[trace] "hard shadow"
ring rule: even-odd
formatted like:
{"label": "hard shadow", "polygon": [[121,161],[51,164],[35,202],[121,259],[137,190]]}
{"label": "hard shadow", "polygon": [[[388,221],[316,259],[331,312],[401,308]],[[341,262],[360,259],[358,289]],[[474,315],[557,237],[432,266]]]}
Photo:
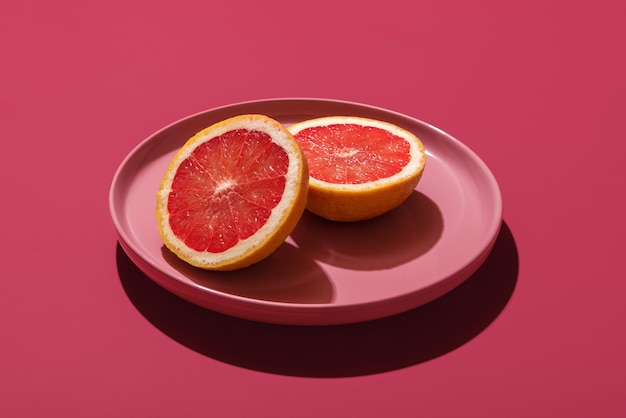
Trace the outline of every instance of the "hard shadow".
{"label": "hard shadow", "polygon": [[435,245],[441,236],[443,228],[443,217],[437,205],[424,194],[414,191],[405,202],[397,208],[376,218],[365,221],[350,223],[328,221],[306,211],[291,236],[300,249],[310,254],[312,258],[334,266],[355,270],[373,270],[386,269],[406,263],[425,253]]}
{"label": "hard shadow", "polygon": [[251,266],[236,271],[207,271],[196,268],[181,260],[164,246],[162,250],[163,258],[175,269],[191,280],[201,286],[222,292],[249,298],[278,302],[295,303],[330,303],[334,296],[334,289],[327,275],[321,268],[309,255],[290,244],[285,242],[267,258]]}
{"label": "hard shadow", "polygon": [[185,346],[208,357],[236,366],[274,374],[315,377],[343,377],[375,374],[412,366],[446,354],[476,337],[498,317],[513,294],[518,274],[518,255],[514,238],[504,222],[493,249],[483,265],[464,283],[444,296],[419,308],[390,317],[356,324],[312,327],[276,325],[243,320],[212,312],[185,301],[162,289],[141,272],[126,255],[118,244],[117,263],[120,280],[130,300],[142,315],[166,335]]}

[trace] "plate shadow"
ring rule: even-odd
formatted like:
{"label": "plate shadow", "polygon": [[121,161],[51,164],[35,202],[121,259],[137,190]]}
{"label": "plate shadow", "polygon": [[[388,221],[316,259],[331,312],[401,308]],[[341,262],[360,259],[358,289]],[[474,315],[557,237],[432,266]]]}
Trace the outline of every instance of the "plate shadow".
{"label": "plate shadow", "polygon": [[369,375],[409,367],[441,356],[460,347],[481,333],[498,317],[514,292],[518,274],[518,254],[513,235],[504,221],[492,251],[482,266],[460,286],[438,299],[416,309],[390,317],[354,324],[310,327],[267,324],[235,318],[210,311],[183,300],[161,288],[138,269],[117,244],[117,265],[120,281],[130,301],[143,316],[163,333],[186,347],[213,359],[236,366],[269,373],[294,376],[329,378]]}

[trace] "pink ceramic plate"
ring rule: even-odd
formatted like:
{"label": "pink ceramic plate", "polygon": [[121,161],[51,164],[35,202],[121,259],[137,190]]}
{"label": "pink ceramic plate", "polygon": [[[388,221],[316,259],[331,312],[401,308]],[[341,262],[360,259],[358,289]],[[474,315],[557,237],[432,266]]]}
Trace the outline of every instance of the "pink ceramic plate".
{"label": "pink ceramic plate", "polygon": [[[191,302],[222,313],[243,318],[273,323],[307,325],[326,325],[365,321],[395,314],[420,306],[446,293],[467,279],[483,263],[494,243],[502,221],[501,195],[495,179],[485,164],[467,147],[442,131],[416,119],[380,108],[340,101],[311,99],[277,99],[241,103],[209,110],[183,119],[153,134],[133,150],[122,163],[114,177],[110,193],[110,208],[121,246],[137,266],[154,281],[171,292]],[[286,125],[309,118],[334,115],[353,115],[388,121],[414,132],[423,142],[427,151],[427,165],[422,179],[412,196],[397,209],[374,220],[345,224],[326,221],[306,212],[296,229],[283,245],[267,259],[248,268],[232,272],[209,272],[196,269],[179,260],[164,248],[156,227],[155,214],[155,198],[160,180],[171,158],[189,137],[206,126],[229,117],[247,113],[262,113],[274,118]]]}

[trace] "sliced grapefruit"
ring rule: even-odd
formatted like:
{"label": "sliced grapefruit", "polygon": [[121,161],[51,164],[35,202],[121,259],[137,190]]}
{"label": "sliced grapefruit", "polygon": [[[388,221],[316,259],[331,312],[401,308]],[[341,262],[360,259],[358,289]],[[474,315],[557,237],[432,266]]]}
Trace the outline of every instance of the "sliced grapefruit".
{"label": "sliced grapefruit", "polygon": [[422,143],[414,134],[391,123],[359,117],[343,116],[334,116],[308,120],[291,125],[288,129],[295,137],[307,158],[310,177],[307,209],[324,218],[336,221],[358,221],[373,218],[394,209],[407,199],[415,189],[422,175],[426,161],[425,151]]}
{"label": "sliced grapefruit", "polygon": [[282,124],[264,115],[241,115],[217,123],[201,131],[188,140],[172,159],[161,182],[157,197],[156,215],[159,232],[166,247],[183,260],[199,268],[211,270],[232,270],[248,266],[265,258],[280,246],[296,226],[306,206],[309,175],[305,158],[297,142]]}

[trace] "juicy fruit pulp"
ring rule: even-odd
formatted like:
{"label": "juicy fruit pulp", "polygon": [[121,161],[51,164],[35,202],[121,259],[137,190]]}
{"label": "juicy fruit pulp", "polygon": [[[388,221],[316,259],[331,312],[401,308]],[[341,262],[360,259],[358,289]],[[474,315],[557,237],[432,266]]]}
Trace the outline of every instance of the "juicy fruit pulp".
{"label": "juicy fruit pulp", "polygon": [[197,147],[189,157],[182,162],[174,178],[168,204],[168,210],[170,214],[170,224],[175,235],[196,251],[221,252],[254,234],[260,227],[266,223],[272,211],[279,202],[284,191],[289,160],[285,151],[271,140],[268,134],[262,132],[239,129],[227,132]]}
{"label": "juicy fruit pulp", "polygon": [[202,130],[189,139],[171,160],[161,181],[157,195],[156,217],[159,233],[166,247],[181,259],[194,266],[209,270],[232,270],[246,267],[267,257],[281,245],[296,226],[306,206],[309,178],[306,160],[296,140],[282,124],[264,115],[240,115],[216,123]]}
{"label": "juicy fruit pulp", "polygon": [[346,123],[312,127],[301,130],[296,136],[307,158],[311,177],[331,183],[344,184],[360,184],[388,177],[398,173],[411,160],[409,143],[404,139],[386,130],[377,127]]}

